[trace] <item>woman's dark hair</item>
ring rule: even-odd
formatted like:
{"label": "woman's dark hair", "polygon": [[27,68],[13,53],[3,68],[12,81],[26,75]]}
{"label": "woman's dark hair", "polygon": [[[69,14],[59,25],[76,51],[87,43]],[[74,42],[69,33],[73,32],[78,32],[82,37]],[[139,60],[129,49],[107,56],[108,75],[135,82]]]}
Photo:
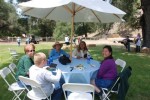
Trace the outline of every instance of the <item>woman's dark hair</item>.
{"label": "woman's dark hair", "polygon": [[88,51],[86,44],[84,41],[81,41],[78,47],[78,52],[81,50],[80,46],[82,42],[85,46],[84,49],[84,51],[87,50]]}
{"label": "woman's dark hair", "polygon": [[102,48],[104,49],[108,49],[108,50],[111,54],[109,57],[105,58],[106,59],[112,59],[113,58],[112,53],[113,51],[112,52],[112,47],[110,45],[106,45]]}

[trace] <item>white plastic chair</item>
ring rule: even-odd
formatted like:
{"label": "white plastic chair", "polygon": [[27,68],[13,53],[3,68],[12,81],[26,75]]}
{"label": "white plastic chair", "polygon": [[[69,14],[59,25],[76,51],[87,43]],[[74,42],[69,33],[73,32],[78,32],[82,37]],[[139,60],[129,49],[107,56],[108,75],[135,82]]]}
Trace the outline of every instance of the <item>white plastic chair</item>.
{"label": "white plastic chair", "polygon": [[[62,87],[63,89],[64,95],[66,100],[94,100],[94,90],[95,92],[94,86],[89,84],[85,84],[71,83],[65,83],[65,85],[64,83]],[[66,92],[72,92],[67,96]],[[90,94],[91,93],[93,94]]]}
{"label": "white plastic chair", "polygon": [[[17,99],[22,100],[20,97],[20,96],[24,91],[25,93],[25,88],[24,87],[20,87],[16,81],[15,77],[14,76],[11,72],[9,68],[5,67],[4,68],[0,70],[0,74],[1,76],[9,87],[8,90],[13,92],[14,94],[14,98],[13,96],[12,100],[16,100]],[[11,84],[12,83],[8,82],[8,80],[6,78],[10,73],[12,77],[15,81],[15,82]]]}
{"label": "white plastic chair", "polygon": [[126,62],[125,61],[121,59],[117,59],[115,62],[117,66],[118,65],[122,68],[120,72],[122,72],[126,65]]}
{"label": "white plastic chair", "polygon": [[10,63],[9,66],[10,71],[11,70],[14,75],[15,75],[15,69],[17,69],[16,65],[14,63]]}
{"label": "white plastic chair", "polygon": [[[27,97],[33,100],[39,100],[44,99],[51,100],[51,97],[50,95],[47,96],[41,87],[41,85],[37,82],[29,78],[23,76],[19,76],[19,80],[23,82],[23,83],[31,86],[32,87],[32,91],[31,89],[27,94]],[[35,95],[34,91],[37,91],[41,93],[39,95]],[[48,98],[49,96],[50,98],[50,99]]]}

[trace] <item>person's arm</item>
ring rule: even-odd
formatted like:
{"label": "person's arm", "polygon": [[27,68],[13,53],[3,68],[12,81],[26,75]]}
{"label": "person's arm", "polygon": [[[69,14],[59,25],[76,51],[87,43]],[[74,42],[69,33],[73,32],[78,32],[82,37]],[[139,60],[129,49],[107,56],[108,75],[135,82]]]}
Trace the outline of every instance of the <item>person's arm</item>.
{"label": "person's arm", "polygon": [[25,59],[24,62],[25,75],[28,75],[29,73],[29,69],[33,64],[33,63],[32,59],[28,58],[29,59]]}
{"label": "person's arm", "polygon": [[66,57],[70,57],[69,53],[68,55],[64,50],[61,50],[61,54],[65,55]]}
{"label": "person's arm", "polygon": [[75,50],[72,52],[72,57],[77,58],[77,49],[73,49]]}
{"label": "person's arm", "polygon": [[105,61],[104,61],[100,67],[99,71],[98,72],[98,76],[97,74],[98,78],[102,78],[104,74],[108,71],[111,65],[111,63],[107,60]]}
{"label": "person's arm", "polygon": [[61,72],[58,68],[57,73],[56,75],[53,75],[50,71],[46,70],[44,77],[46,80],[54,83],[59,82],[61,76]]}
{"label": "person's arm", "polygon": [[54,49],[52,49],[49,55],[49,59],[51,56],[53,60],[57,59],[58,57],[59,56],[55,56],[55,52]]}

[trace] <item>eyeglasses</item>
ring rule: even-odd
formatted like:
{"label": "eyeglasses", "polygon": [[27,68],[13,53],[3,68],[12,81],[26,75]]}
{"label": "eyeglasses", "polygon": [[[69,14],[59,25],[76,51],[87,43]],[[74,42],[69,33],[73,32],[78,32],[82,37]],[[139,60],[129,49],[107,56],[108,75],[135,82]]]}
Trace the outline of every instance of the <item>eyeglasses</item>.
{"label": "eyeglasses", "polygon": [[35,52],[35,50],[29,50],[29,52]]}

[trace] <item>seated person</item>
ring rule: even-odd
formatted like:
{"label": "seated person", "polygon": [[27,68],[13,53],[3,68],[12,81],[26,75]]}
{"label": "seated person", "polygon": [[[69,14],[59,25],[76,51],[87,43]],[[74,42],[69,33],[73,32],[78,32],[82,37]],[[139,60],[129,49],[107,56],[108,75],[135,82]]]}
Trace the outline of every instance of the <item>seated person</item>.
{"label": "seated person", "polygon": [[[47,63],[46,56],[44,53],[36,53],[34,56],[34,61],[35,65],[31,66],[31,68],[29,70],[29,77],[34,80],[40,83],[41,85],[43,90],[47,96],[50,96],[51,94],[52,100],[61,100],[61,97],[62,91],[59,87],[59,89],[55,89],[54,85],[52,84],[57,83],[58,83],[60,79],[61,75],[61,71],[60,70],[56,70],[56,75],[53,75],[51,71],[50,71],[45,68],[43,68],[46,64]],[[35,95],[41,95],[43,94],[38,91],[34,91],[35,93]]]}
{"label": "seated person", "polygon": [[24,86],[22,84],[18,79],[19,76],[23,76],[28,77],[29,75],[29,69],[34,63],[32,59],[33,55],[34,57],[35,50],[35,46],[32,44],[29,44],[25,45],[24,49],[25,55],[22,56],[19,61],[17,65],[16,79],[18,80],[18,84],[21,86]]}
{"label": "seated person", "polygon": [[52,58],[53,60],[58,59],[60,56],[65,55],[67,57],[69,57],[69,54],[68,54],[63,50],[60,48],[64,45],[58,42],[55,42],[54,46],[53,44],[53,49],[51,51],[49,55],[49,58],[53,57]]}
{"label": "seated person", "polygon": [[91,84],[94,85],[95,89],[95,90],[99,95],[100,97],[102,94],[102,89],[100,88],[108,88],[112,86],[115,81],[117,77],[117,68],[115,63],[115,59],[114,61],[112,54],[112,50],[111,46],[106,45],[106,46],[103,47],[103,51],[102,52],[104,59],[101,63],[101,65],[98,71],[96,79],[91,80]]}
{"label": "seated person", "polygon": [[83,41],[82,40],[79,44],[79,45],[76,50],[75,48],[72,54],[72,57],[79,59],[82,58],[86,58],[88,54],[89,55],[90,55],[87,48],[86,43]]}

